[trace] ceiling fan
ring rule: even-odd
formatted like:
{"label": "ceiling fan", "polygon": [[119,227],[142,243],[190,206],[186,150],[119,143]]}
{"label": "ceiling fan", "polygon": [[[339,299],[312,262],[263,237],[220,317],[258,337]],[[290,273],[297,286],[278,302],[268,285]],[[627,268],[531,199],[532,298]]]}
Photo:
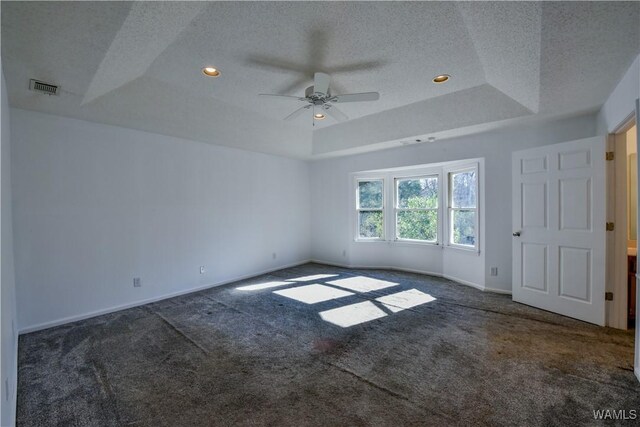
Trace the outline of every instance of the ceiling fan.
{"label": "ceiling fan", "polygon": [[304,97],[299,97],[287,95],[271,94],[258,94],[261,96],[291,99],[307,103],[283,119],[289,121],[298,117],[306,111],[312,110],[314,120],[321,120],[325,118],[325,113],[340,122],[348,120],[348,116],[338,109],[334,104],[352,102],[375,101],[379,99],[379,92],[372,92],[336,95],[332,94],[329,87],[330,81],[330,76],[324,73],[316,72],[314,75],[314,85],[306,88]]}

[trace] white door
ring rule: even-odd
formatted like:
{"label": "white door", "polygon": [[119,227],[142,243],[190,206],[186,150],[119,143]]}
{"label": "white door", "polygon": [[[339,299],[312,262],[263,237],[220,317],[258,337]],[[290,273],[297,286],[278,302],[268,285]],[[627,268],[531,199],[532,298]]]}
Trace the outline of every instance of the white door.
{"label": "white door", "polygon": [[605,211],[605,137],[596,137],[514,152],[512,158],[513,242],[512,246],[513,262],[513,300],[522,303],[600,325],[605,324]]}

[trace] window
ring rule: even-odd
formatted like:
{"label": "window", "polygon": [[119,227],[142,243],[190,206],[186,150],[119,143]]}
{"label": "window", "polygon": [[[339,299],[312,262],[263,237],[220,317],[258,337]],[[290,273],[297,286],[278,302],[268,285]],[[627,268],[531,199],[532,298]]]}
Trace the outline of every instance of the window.
{"label": "window", "polygon": [[357,199],[358,233],[357,235],[359,239],[384,239],[384,181],[380,179],[376,180],[357,180]]}
{"label": "window", "polygon": [[373,171],[364,171],[353,174],[350,205],[356,209],[355,216],[351,213],[352,236],[359,242],[385,241],[392,245],[405,246],[422,245],[426,246],[439,245],[446,249],[465,250],[480,253],[481,218],[482,198],[479,175],[483,164],[483,159],[467,159],[462,161],[447,162]]}
{"label": "window", "polygon": [[438,241],[438,175],[421,177],[396,179],[395,200],[396,228],[396,238],[402,240],[411,240],[435,243]]}
{"label": "window", "polygon": [[470,169],[449,172],[449,193],[448,197],[449,205],[449,213],[448,217],[449,225],[449,244],[475,248],[477,243],[477,167]]}

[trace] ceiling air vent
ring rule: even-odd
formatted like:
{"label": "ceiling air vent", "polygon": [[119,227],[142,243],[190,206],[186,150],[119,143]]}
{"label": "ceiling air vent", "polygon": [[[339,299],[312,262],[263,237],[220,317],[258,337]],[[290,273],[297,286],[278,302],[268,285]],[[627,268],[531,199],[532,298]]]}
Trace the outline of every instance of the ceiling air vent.
{"label": "ceiling air vent", "polygon": [[49,95],[58,95],[59,86],[31,79],[30,81],[29,90],[32,91],[41,93]]}

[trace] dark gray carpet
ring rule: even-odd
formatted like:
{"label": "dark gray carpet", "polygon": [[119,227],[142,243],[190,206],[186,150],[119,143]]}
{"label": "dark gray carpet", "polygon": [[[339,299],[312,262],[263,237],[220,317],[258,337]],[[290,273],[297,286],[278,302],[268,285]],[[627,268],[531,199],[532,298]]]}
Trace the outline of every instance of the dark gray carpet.
{"label": "dark gray carpet", "polygon": [[[350,270],[311,263],[229,285],[21,336],[19,351],[18,426],[182,426],[213,425],[333,426],[474,425],[604,425],[593,418],[593,409],[640,410],[640,387],[632,372],[633,338],[632,333],[598,327],[511,302],[508,296],[486,293],[434,277],[380,270]],[[308,305],[272,292],[318,281],[291,284],[265,290],[241,291],[237,287],[323,273],[340,275],[329,279],[363,276],[399,283],[393,287]],[[321,319],[319,312],[390,295],[404,289],[417,289],[437,299],[399,312],[375,303],[387,316],[344,329]]]}

